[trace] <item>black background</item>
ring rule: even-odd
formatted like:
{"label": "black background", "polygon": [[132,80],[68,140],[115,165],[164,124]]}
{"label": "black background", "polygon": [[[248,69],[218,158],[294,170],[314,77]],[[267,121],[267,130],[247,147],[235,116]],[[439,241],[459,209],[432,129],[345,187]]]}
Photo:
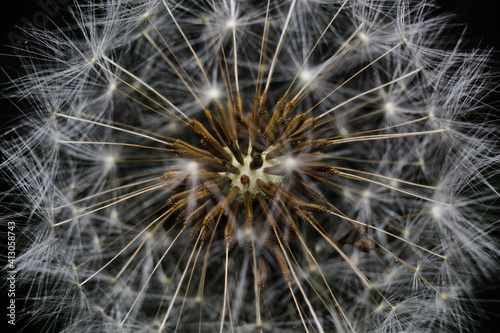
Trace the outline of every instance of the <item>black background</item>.
{"label": "black background", "polygon": [[[471,48],[478,47],[485,49],[491,48],[495,49],[492,55],[492,65],[498,73],[500,69],[500,13],[497,0],[435,0],[439,7],[437,13],[456,13],[453,22],[464,25],[467,29],[466,38],[468,42],[467,47]],[[0,84],[8,83],[8,76],[16,77],[19,70],[19,63],[17,59],[8,55],[13,53],[7,37],[8,33],[18,31],[16,27],[24,24],[23,17],[30,21],[36,12],[40,11],[41,7],[37,4],[38,0],[2,0],[2,13],[0,17]],[[500,332],[500,278],[492,285],[480,286],[477,297],[480,301],[479,305],[486,313],[488,317],[480,319],[484,327],[477,332]],[[0,134],[4,131],[20,112],[13,104],[0,95]],[[27,324],[22,321],[18,321],[13,332],[45,332],[41,326]],[[486,102],[499,108],[500,94],[497,92],[490,95]],[[5,314],[5,307],[1,304],[0,313],[0,327],[4,328],[9,326]],[[1,300],[7,299],[3,286],[5,281],[0,281],[2,287]],[[2,234],[2,248],[4,247],[5,241]],[[1,93],[4,86],[0,86]],[[500,116],[498,108],[496,112]]]}

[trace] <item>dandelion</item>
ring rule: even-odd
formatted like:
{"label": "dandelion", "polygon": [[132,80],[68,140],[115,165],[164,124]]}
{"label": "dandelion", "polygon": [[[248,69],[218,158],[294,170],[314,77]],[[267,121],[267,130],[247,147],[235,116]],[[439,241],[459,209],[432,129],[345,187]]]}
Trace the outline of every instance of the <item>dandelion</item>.
{"label": "dandelion", "polygon": [[32,106],[25,120],[1,149],[7,156],[2,166],[12,183],[11,200],[21,208],[19,214],[27,223],[25,248],[18,262],[19,280],[29,287],[32,320],[49,320],[45,329],[72,332],[393,332],[466,331],[474,326],[471,286],[498,271],[498,248],[489,234],[495,227],[488,211],[498,194],[489,180],[499,156],[494,146],[498,129],[488,122],[480,100],[488,93],[487,53],[460,51],[460,42],[450,42],[445,34],[447,17],[430,17],[428,1],[315,0],[259,1],[108,0],[74,6],[74,25],[49,31],[29,30],[33,40],[26,53],[27,74],[16,81],[16,97]]}

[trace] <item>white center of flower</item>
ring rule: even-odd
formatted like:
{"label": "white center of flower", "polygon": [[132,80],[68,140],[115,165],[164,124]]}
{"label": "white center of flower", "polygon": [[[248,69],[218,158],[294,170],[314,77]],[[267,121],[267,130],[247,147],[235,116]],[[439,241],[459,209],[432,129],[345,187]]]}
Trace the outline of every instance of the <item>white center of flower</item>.
{"label": "white center of flower", "polygon": [[[289,159],[293,160],[293,158],[288,158],[284,162],[284,158],[275,158],[271,160],[266,160],[265,158],[266,154],[276,148],[276,146],[272,146],[264,150],[262,154],[263,164],[261,168],[254,170],[249,167],[253,159],[250,154],[243,157],[244,162],[242,166],[233,156],[232,164],[240,170],[239,174],[228,173],[223,173],[223,175],[229,177],[232,181],[232,187],[237,186],[241,189],[240,190],[237,197],[241,199],[245,190],[248,189],[253,197],[258,193],[262,193],[262,191],[256,182],[258,178],[267,183],[272,183],[279,186],[282,182],[283,176],[272,175],[264,172],[265,168],[277,165],[283,163],[287,164],[292,163],[287,160]],[[242,176],[248,176],[249,180],[249,184],[245,186],[242,182]],[[227,147],[225,149],[232,154]]]}

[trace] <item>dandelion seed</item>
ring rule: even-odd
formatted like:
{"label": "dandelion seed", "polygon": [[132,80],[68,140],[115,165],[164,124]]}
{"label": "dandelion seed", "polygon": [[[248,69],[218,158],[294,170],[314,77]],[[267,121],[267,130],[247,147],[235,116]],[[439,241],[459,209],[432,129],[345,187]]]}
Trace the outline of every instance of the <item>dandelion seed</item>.
{"label": "dandelion seed", "polygon": [[488,233],[495,227],[485,208],[499,195],[490,180],[492,166],[499,162],[495,128],[486,119],[472,118],[492,76],[486,72],[487,53],[460,51],[457,45],[450,47],[442,33],[446,18],[430,18],[426,12],[427,2],[350,0],[328,1],[242,1],[112,0],[91,2],[74,7],[76,23],[71,30],[31,31],[34,41],[24,57],[29,73],[14,82],[17,89],[13,94],[35,107],[11,140],[5,141],[3,168],[13,184],[9,196],[21,202],[21,217],[29,222],[25,231],[28,236],[19,265],[20,279],[33,293],[33,321],[48,318],[64,332],[394,332],[464,331],[475,326],[471,319],[475,303],[467,298],[472,284],[496,273],[498,248]]}

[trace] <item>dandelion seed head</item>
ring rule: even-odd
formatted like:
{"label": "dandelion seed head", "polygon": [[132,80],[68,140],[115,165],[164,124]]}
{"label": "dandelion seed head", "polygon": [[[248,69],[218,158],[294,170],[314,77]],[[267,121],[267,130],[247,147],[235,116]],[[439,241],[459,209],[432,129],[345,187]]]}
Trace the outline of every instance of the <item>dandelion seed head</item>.
{"label": "dandelion seed head", "polygon": [[445,34],[446,17],[430,18],[427,1],[313,0],[257,1],[149,1],[112,0],[88,2],[73,8],[74,25],[44,30],[29,30],[33,40],[23,58],[27,73],[14,82],[20,103],[27,102],[26,117],[0,148],[7,158],[1,165],[13,187],[8,193],[26,226],[19,281],[34,293],[33,320],[49,318],[64,332],[400,332],[458,331],[473,327],[474,306],[469,286],[496,273],[498,248],[489,235],[498,223],[488,215],[499,192],[491,182],[498,159],[498,134],[482,96],[492,87],[485,51],[464,51]]}

